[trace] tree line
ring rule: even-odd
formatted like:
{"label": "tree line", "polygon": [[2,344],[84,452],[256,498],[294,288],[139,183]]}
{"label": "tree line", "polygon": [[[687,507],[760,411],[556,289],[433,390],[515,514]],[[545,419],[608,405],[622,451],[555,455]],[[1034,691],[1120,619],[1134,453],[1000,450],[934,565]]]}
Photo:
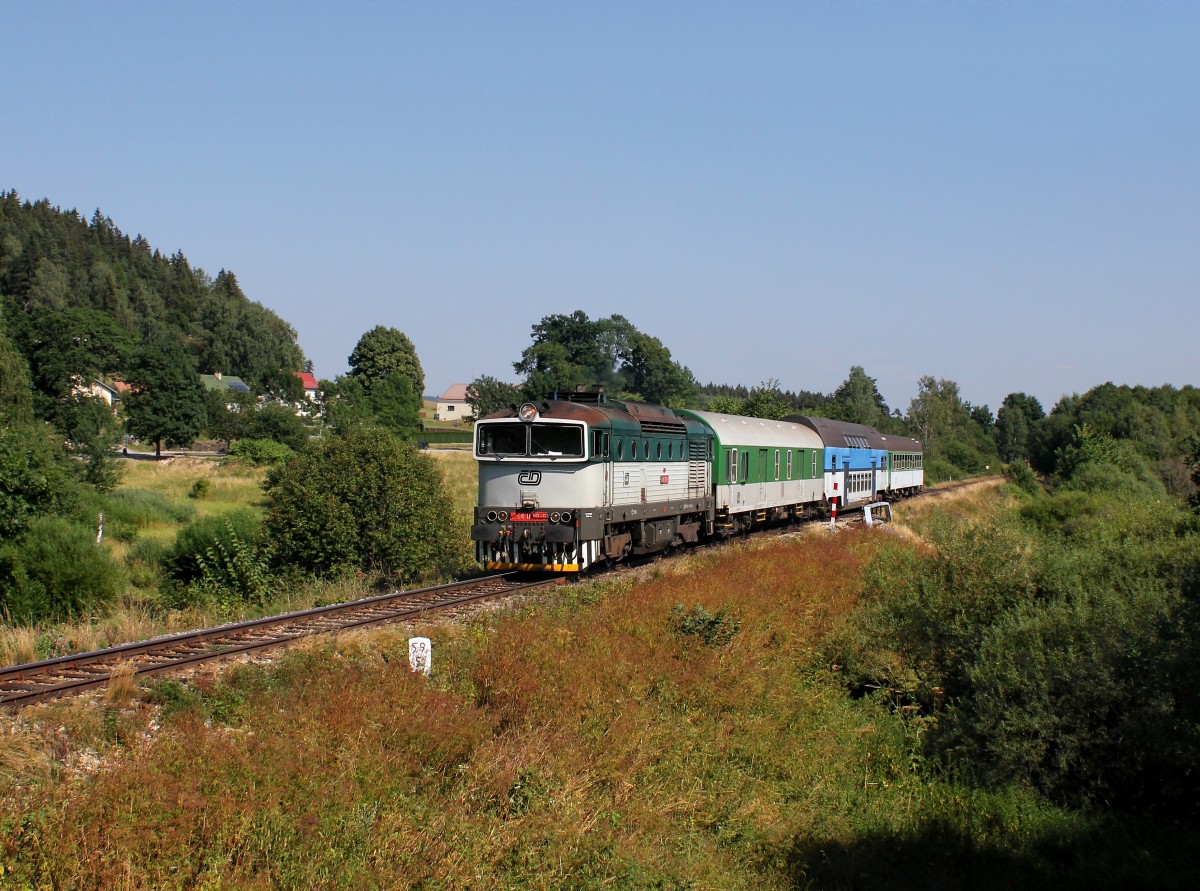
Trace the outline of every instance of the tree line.
{"label": "tree line", "polygon": [[1145,463],[1145,472],[1160,478],[1171,493],[1189,498],[1195,490],[1191,472],[1200,453],[1200,392],[1193,387],[1127,387],[1106,383],[1082,395],[1065,396],[1047,413],[1037,398],[1019,391],[1008,394],[994,415],[989,406],[970,403],[953,380],[927,375],[917,380],[917,392],[904,410],[889,407],[864,366],[851,366],[847,377],[832,393],[784,390],[776,378],[755,385],[698,383],[689,369],[675,361],[662,341],[639,331],[621,315],[592,319],[579,311],[546,316],[531,327],[531,344],[511,366],[521,382],[513,384],[485,374],[468,385],[468,399],[477,418],[522,401],[572,393],[581,388],[603,387],[610,395],[672,406],[775,419],[794,414],[808,414],[871,426],[882,432],[909,436],[922,442],[926,453],[926,478],[932,483],[1001,469],[1003,465],[1022,464],[1047,478],[1056,474],[1089,436],[1104,435],[1125,443],[1126,460]]}

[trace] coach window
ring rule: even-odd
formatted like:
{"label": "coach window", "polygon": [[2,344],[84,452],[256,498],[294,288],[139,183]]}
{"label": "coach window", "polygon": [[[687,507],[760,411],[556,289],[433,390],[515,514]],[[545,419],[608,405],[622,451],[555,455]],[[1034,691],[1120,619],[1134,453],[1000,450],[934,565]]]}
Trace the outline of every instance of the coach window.
{"label": "coach window", "polygon": [[786,468],[786,477],[788,480],[792,479],[793,465],[793,453],[790,449],[787,451]]}
{"label": "coach window", "polygon": [[778,449],[776,449],[774,455],[774,480],[780,480],[780,453]]}
{"label": "coach window", "polygon": [[730,449],[729,454],[728,475],[730,483],[736,483],[738,476],[738,449]]}

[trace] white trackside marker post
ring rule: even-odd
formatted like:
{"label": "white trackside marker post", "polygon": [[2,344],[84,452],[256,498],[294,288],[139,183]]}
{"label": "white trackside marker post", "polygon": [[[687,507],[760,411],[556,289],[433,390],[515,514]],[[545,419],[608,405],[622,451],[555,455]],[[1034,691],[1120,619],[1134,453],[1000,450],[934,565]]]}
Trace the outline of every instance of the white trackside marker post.
{"label": "white trackside marker post", "polygon": [[410,667],[413,672],[422,674],[428,677],[431,673],[432,651],[430,639],[425,637],[415,637],[409,639],[409,657]]}

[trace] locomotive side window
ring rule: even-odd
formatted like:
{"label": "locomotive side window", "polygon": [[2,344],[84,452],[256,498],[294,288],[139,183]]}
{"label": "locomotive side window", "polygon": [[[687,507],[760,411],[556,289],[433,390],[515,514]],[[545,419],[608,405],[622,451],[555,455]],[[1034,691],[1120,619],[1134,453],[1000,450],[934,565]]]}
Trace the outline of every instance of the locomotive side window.
{"label": "locomotive side window", "polygon": [[609,431],[593,430],[592,449],[592,458],[609,458],[610,437]]}

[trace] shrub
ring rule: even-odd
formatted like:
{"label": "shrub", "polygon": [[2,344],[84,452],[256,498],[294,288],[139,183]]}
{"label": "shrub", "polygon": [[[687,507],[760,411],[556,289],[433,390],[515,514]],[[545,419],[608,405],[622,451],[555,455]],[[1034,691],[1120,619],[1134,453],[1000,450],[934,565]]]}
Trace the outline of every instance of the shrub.
{"label": "shrub", "polygon": [[954,440],[945,443],[941,450],[945,459],[960,471],[956,476],[961,476],[981,472],[985,465],[985,460],[978,450],[962,442]]}
{"label": "shrub", "polygon": [[170,551],[170,546],[154,538],[140,538],[126,552],[125,561],[132,584],[145,588],[154,585],[163,569],[167,556]]}
{"label": "shrub", "polygon": [[700,604],[696,604],[690,612],[685,610],[682,604],[677,604],[672,608],[671,617],[672,623],[677,633],[683,636],[696,636],[707,646],[718,647],[728,644],[740,629],[740,623],[729,617],[727,607],[721,607],[715,612],[710,612]]}
{"label": "shrub", "polygon": [[121,591],[124,579],[120,569],[96,541],[94,531],[57,517],[39,517],[31,521],[25,534],[15,541],[0,547],[0,607],[12,621],[30,622],[71,618],[89,613],[113,600]]}
{"label": "shrub", "polygon": [[173,545],[163,560],[163,567],[171,578],[184,585],[200,580],[205,574],[205,561],[210,551],[217,553],[220,548],[233,549],[235,538],[239,547],[253,547],[257,544],[260,528],[260,521],[254,512],[249,509],[243,508],[223,514],[201,518],[189,524],[179,531]]}
{"label": "shrub", "polygon": [[202,499],[209,496],[211,488],[211,482],[206,478],[200,478],[195,480],[187,496],[193,499]]}
{"label": "shrub", "polygon": [[1040,494],[1043,490],[1036,474],[1026,461],[1020,460],[1006,466],[1005,471],[1005,476],[1012,484],[1025,493],[1032,495]]}
{"label": "shrub", "polygon": [[189,602],[208,602],[228,607],[243,603],[261,604],[266,601],[271,587],[271,577],[266,563],[252,542],[240,538],[228,516],[225,520],[225,535],[217,537],[204,553],[195,555],[201,575],[187,587]]}
{"label": "shrub", "polygon": [[235,442],[231,447],[229,453],[231,457],[258,465],[279,465],[294,455],[293,450],[285,445],[270,439],[242,439]]}
{"label": "shrub", "polygon": [[966,474],[954,465],[944,459],[927,455],[924,464],[924,477],[926,484],[942,482],[953,479],[962,479]]}
{"label": "shrub", "polygon": [[349,570],[377,571],[409,579],[447,568],[457,550],[452,530],[451,507],[435,460],[379,428],[359,428],[339,437],[319,441],[284,466],[270,471],[265,485],[269,504],[266,525],[271,531],[272,564],[278,567],[296,567],[320,577],[332,577]]}
{"label": "shrub", "polygon": [[0,424],[0,540],[14,538],[23,532],[35,516],[50,514],[62,516],[71,513],[77,506],[81,488],[75,479],[75,470],[61,443],[56,442],[49,428],[43,425],[25,424],[6,424]]}
{"label": "shrub", "polygon": [[1183,511],[1171,512],[1153,502],[1135,502],[1069,491],[1053,496],[1039,496],[1022,506],[1018,521],[935,528],[932,554],[896,546],[883,553],[867,571],[861,598],[868,608],[835,657],[847,666],[847,681],[857,689],[883,688],[941,714],[927,738],[930,752],[981,781],[1027,783],[1065,803],[1105,802],[1126,807],[1164,809],[1194,817],[1200,782],[1191,768],[1200,757],[1200,726],[1192,679],[1200,660],[1200,644],[1187,587],[1195,584],[1197,540]]}

